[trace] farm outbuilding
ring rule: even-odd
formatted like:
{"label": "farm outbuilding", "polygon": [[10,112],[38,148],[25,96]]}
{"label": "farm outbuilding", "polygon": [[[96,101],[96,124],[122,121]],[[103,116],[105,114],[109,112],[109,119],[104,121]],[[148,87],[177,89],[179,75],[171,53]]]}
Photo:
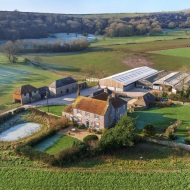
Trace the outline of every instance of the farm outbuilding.
{"label": "farm outbuilding", "polygon": [[37,101],[41,99],[39,92],[40,91],[36,88],[28,84],[29,85],[24,85],[19,88],[13,92],[13,96],[14,102],[19,102],[23,105],[24,104],[33,102]]}
{"label": "farm outbuilding", "polygon": [[176,89],[179,88],[180,84],[183,85],[182,82],[183,84],[186,80],[186,78],[190,76],[188,73],[178,72],[173,72],[169,74],[164,77],[161,78],[153,83],[153,89],[158,90],[167,90],[171,91],[175,93],[179,90]]}
{"label": "farm outbuilding", "polygon": [[133,88],[136,86],[136,82],[139,80],[152,75],[158,73],[158,71],[149,67],[145,66],[141,67],[133,69],[120,73],[104,78],[99,80],[99,84],[100,88],[109,88],[110,90],[123,92]]}
{"label": "farm outbuilding", "polygon": [[73,77],[65,77],[67,78],[63,78],[55,81],[49,86],[50,96],[56,97],[65,95],[66,94],[74,92],[77,90],[77,81],[72,78]]}
{"label": "farm outbuilding", "polygon": [[139,80],[136,82],[136,87],[139,88],[152,89],[153,87],[153,83],[161,78],[162,78],[169,74],[169,72],[165,70],[162,70],[149,76]]}

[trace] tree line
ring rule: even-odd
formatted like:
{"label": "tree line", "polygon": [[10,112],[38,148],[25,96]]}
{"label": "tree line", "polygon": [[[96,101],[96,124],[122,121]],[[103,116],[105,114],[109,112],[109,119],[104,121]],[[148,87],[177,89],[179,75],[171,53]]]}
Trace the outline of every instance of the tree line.
{"label": "tree line", "polygon": [[0,49],[3,51],[9,60],[9,61],[15,63],[17,60],[17,56],[15,56],[19,53],[31,53],[50,52],[64,52],[81,51],[89,47],[91,45],[90,44],[86,39],[72,40],[63,43],[60,39],[59,39],[51,43],[47,41],[42,41],[37,43],[34,39],[34,41],[21,40],[11,41],[10,40],[8,41],[3,45],[2,45]]}
{"label": "tree line", "polygon": [[49,34],[54,33],[77,33],[86,34],[88,33],[98,35],[103,35],[112,37],[119,36],[123,36],[142,35],[147,34],[152,35],[156,35],[161,33],[163,28],[169,28],[171,29],[176,27],[185,28],[190,27],[190,12],[188,11],[162,13],[154,13],[138,15],[131,18],[127,17],[120,18],[114,17],[102,18],[96,15],[92,15],[88,17],[77,15],[56,14],[44,13],[36,13],[13,11],[0,11],[0,40],[10,40],[14,41],[18,39],[37,38],[48,37]]}

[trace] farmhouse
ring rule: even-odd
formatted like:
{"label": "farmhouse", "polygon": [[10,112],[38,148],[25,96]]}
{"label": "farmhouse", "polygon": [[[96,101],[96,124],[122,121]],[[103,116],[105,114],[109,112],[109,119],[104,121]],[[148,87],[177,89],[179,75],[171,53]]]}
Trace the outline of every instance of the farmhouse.
{"label": "farmhouse", "polygon": [[119,120],[120,116],[125,114],[127,110],[126,102],[122,101],[117,102],[119,101],[114,97],[108,96],[107,100],[103,100],[92,98],[80,96],[78,96],[74,103],[73,103],[68,106],[62,111],[62,115],[72,120],[74,119],[74,120],[78,122],[76,123],[83,124],[88,128],[88,127],[92,127],[98,129],[108,128],[111,127]]}
{"label": "farmhouse", "polygon": [[21,104],[24,104],[33,102],[37,101],[41,99],[39,92],[40,91],[36,88],[28,84],[29,85],[24,85],[19,88],[13,92],[13,98],[14,102],[21,102]]}
{"label": "farmhouse", "polygon": [[100,88],[106,88],[106,87],[110,89],[110,90],[123,92],[133,88],[136,86],[136,82],[139,80],[152,75],[158,73],[158,71],[149,67],[145,66],[141,67],[133,69],[120,73],[104,78],[99,80],[99,84]]}
{"label": "farmhouse", "polygon": [[55,81],[49,86],[50,96],[56,97],[60,96],[73,92],[77,90],[77,81],[70,77],[66,77],[68,78],[63,78]]}

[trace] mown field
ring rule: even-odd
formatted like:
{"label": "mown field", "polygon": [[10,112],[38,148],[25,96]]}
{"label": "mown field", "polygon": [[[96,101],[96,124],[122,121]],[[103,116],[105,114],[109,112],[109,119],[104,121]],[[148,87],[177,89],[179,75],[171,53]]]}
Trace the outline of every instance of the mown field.
{"label": "mown field", "polygon": [[176,121],[179,120],[183,121],[183,123],[180,128],[179,128],[175,134],[180,136],[185,137],[187,136],[187,132],[186,128],[190,126],[190,118],[188,114],[186,114],[190,112],[190,108],[189,106],[173,105],[172,106],[163,108],[154,108],[142,111],[136,111],[131,114],[130,115],[135,118],[137,118],[137,120],[136,120],[138,128],[141,129],[147,124],[152,124],[157,128],[163,130],[172,124]]}

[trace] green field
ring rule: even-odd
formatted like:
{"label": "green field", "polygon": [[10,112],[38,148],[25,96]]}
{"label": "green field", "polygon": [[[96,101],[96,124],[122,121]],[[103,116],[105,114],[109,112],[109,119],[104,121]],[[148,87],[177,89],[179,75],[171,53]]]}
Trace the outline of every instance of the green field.
{"label": "green field", "polygon": [[80,140],[77,139],[69,136],[65,136],[65,135],[61,137],[55,142],[57,143],[52,144],[54,145],[45,150],[45,152],[51,155],[55,154],[60,151],[68,148],[72,147],[73,143]]}
{"label": "green field", "polygon": [[180,48],[172,49],[157,51],[153,51],[149,53],[164,55],[175,56],[181,57],[185,57],[190,58],[190,48],[188,47],[184,48]]}
{"label": "green field", "polygon": [[187,132],[185,128],[190,126],[190,118],[188,114],[186,114],[190,112],[190,108],[189,106],[173,105],[172,106],[163,108],[154,108],[143,111],[136,111],[131,114],[130,115],[135,118],[137,118],[137,125],[139,129],[141,129],[147,124],[153,124],[156,128],[160,129],[164,129],[163,130],[173,123],[178,120],[182,120],[184,122],[183,123],[177,131],[176,134],[184,137],[188,134],[185,133]]}
{"label": "green field", "polygon": [[[49,113],[54,114],[60,116],[62,116],[62,110],[67,106],[63,105],[59,106],[60,105],[56,105],[54,106],[49,106]],[[39,107],[38,109],[45,112],[48,112],[48,110],[47,106],[42,106],[44,107]]]}
{"label": "green field", "polygon": [[165,173],[159,172],[158,173],[152,172],[141,173],[116,171],[92,172],[74,172],[70,171],[66,172],[58,171],[54,172],[50,171],[35,171],[24,169],[0,169],[0,175],[3,176],[0,189],[4,190],[7,189],[53,189],[84,189],[93,190],[106,189],[104,190],[113,189],[120,189],[127,190],[125,189],[135,190],[140,189],[155,190],[159,189],[165,190],[188,189],[190,188],[189,179],[190,171],[182,172],[169,172]]}

